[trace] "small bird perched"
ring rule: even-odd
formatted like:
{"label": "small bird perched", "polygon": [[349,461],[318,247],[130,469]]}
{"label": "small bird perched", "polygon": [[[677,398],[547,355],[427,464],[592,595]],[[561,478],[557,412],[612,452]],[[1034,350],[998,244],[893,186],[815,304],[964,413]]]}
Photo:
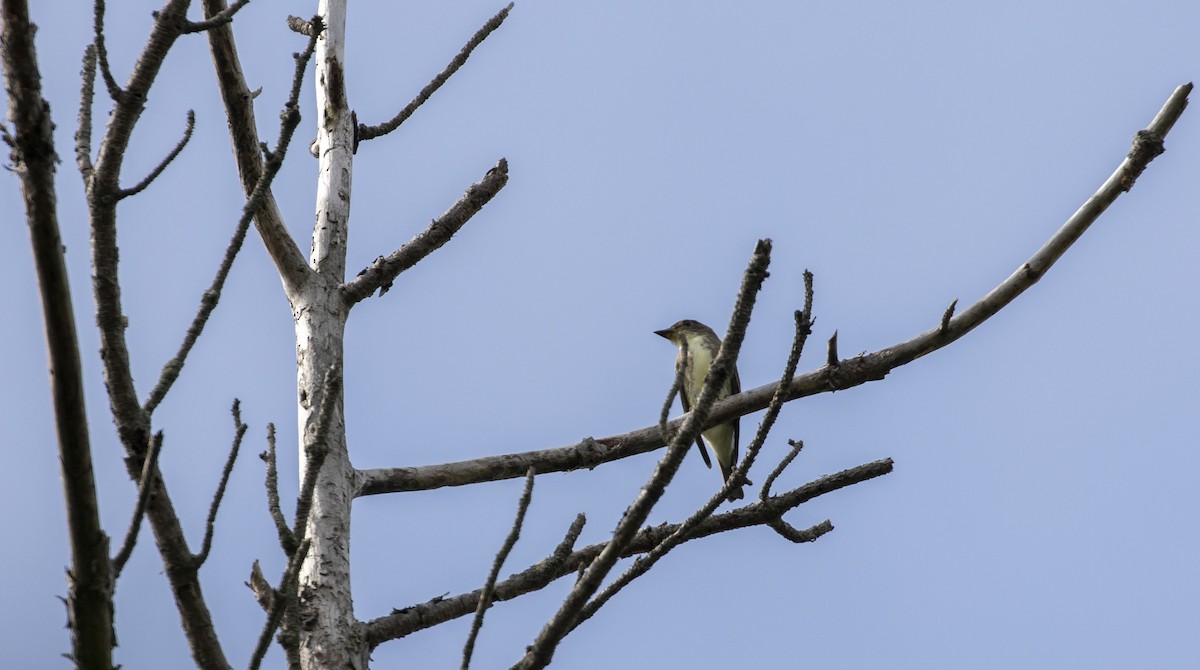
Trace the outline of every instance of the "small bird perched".
{"label": "small bird perched", "polygon": [[[684,342],[687,348],[687,358],[684,362],[683,391],[680,396],[684,411],[688,412],[696,403],[711,366],[721,346],[721,341],[712,329],[698,321],[687,319],[676,323],[669,328],[654,332],[679,346],[679,356],[676,361],[677,366],[684,353]],[[715,453],[724,478],[727,482],[738,458],[740,419],[736,418],[730,421],[707,429],[701,433]],[[717,400],[740,392],[740,379],[735,365],[723,386],[718,392]],[[706,465],[711,468],[712,464],[701,438],[697,435],[696,444]],[[730,493],[727,499],[731,502],[745,497],[740,485]]]}

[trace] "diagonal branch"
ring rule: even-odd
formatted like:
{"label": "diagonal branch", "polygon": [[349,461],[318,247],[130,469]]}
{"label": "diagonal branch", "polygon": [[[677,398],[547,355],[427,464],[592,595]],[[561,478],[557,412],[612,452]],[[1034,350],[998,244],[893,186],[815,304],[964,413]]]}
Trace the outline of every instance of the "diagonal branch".
{"label": "diagonal branch", "polygon": [[767,276],[771,247],[771,240],[759,240],[744,275],[727,332],[720,348],[710,367],[704,384],[693,409],[687,416],[649,480],[619,521],[608,544],[587,567],[553,617],[549,620],[515,668],[542,668],[549,664],[559,643],[570,632],[582,609],[597,590],[627,546],[633,539],[672,479],[700,429],[718,393],[732,373],[758,293]]}
{"label": "diagonal branch", "polygon": [[281,167],[285,154],[300,120],[298,108],[298,99],[306,65],[314,50],[319,31],[309,38],[306,51],[295,55],[296,62],[290,96],[281,115],[280,137],[275,151],[269,153],[269,158],[257,181],[248,196],[240,218],[212,283],[202,296],[200,305],[175,356],[165,364],[158,381],[146,401],[143,411],[147,416],[151,415],[164,398],[182,371],[186,359],[202,332],[211,314],[218,304],[224,286],[236,258],[242,247],[251,221],[265,200],[271,197],[270,188]]}
{"label": "diagonal branch", "polygon": [[269,422],[267,429],[268,450],[259,455],[266,463],[265,485],[267,492],[269,513],[273,521],[281,547],[286,554],[291,555],[296,549],[297,541],[289,527],[282,511],[278,489],[275,424]]}
{"label": "diagonal branch", "polygon": [[[661,542],[639,559],[614,581],[609,584],[581,609],[579,616],[572,624],[572,630],[589,619],[615,595],[639,577],[645,574],[662,558],[673,549],[687,540],[690,533],[710,516],[735,487],[739,487],[755,461],[784,403],[783,393],[776,393],[771,402],[742,461],[723,485],[704,505]],[[807,291],[805,308],[795,312],[795,334],[780,383],[780,388],[786,388],[794,374],[806,340],[811,331],[812,285],[812,274],[806,271],[805,278]]]}
{"label": "diagonal branch", "polygon": [[157,471],[157,464],[163,441],[163,433],[160,431],[155,434],[150,447],[149,452],[143,462],[142,473],[138,481],[138,495],[131,521],[121,548],[113,559],[113,577],[114,581],[119,577],[135,546],[151,491],[151,479]]}
{"label": "diagonal branch", "polygon": [[535,471],[530,469],[527,474],[525,487],[518,504],[518,508],[513,525],[504,543],[496,556],[482,591],[469,634],[463,650],[462,670],[468,670],[476,639],[481,628],[486,611],[491,605],[495,587],[499,572],[519,537],[531,499],[535,475]]}
{"label": "diagonal branch", "polygon": [[[766,501],[749,505],[711,517],[698,526],[687,539],[691,541],[723,532],[765,524],[812,499],[890,473],[893,467],[892,459],[882,459],[819,478],[802,486],[770,498]],[[476,610],[481,589],[447,598],[440,597],[419,605],[403,608],[364,624],[364,635],[371,649],[389,640],[396,639],[472,613]],[[610,543],[603,542],[572,552],[560,561],[545,560],[498,583],[495,592],[495,601],[506,601],[541,589],[562,577],[575,574],[580,568],[588,566]],[[680,527],[677,523],[641,528],[621,553],[624,558],[647,552]]]}
{"label": "diagonal branch", "polygon": [[389,121],[376,126],[357,125],[357,141],[370,140],[387,134],[395,130],[405,121],[426,101],[467,61],[473,50],[504,22],[514,5],[510,3],[480,28],[442,72],[429,82],[411,102]]}
{"label": "diagonal branch", "polygon": [[193,110],[188,110],[186,117],[186,127],[183,135],[172,151],[140,182],[131,188],[118,190],[117,198],[122,199],[138,194],[150,185],[169,165],[181,152],[190,140],[194,129],[195,121],[195,115]]}
{"label": "diagonal branch", "polygon": [[94,45],[98,58],[101,73],[110,96],[114,101],[121,102],[124,92],[112,74],[109,63],[104,34],[104,26],[105,4],[104,0],[94,0],[93,21]]}
{"label": "diagonal branch", "polygon": [[248,426],[241,421],[240,406],[240,401],[235,399],[231,411],[235,426],[235,434],[229,454],[211,503],[205,526],[205,534],[202,541],[202,547],[195,560],[198,567],[206,561],[211,549],[217,513],[239,452],[241,443]]}
{"label": "diagonal branch", "polygon": [[387,291],[396,277],[445,244],[508,183],[508,162],[503,158],[489,170],[481,181],[472,185],[459,200],[437,219],[433,220],[427,228],[402,247],[388,256],[379,258],[352,280],[343,285],[342,290],[347,303],[353,305],[368,297],[378,288],[382,294]]}
{"label": "diagonal branch", "polygon": [[[883,379],[890,371],[952,343],[1000,310],[1037,281],[1118,195],[1129,187],[1132,177],[1145,168],[1145,163],[1153,157],[1140,139],[1134,149],[1098,191],[1021,267],[980,301],[943,323],[905,342],[796,376],[788,387],[788,400],[844,389]],[[568,446],[427,466],[362,470],[359,495],[430,489],[521,477],[531,465],[541,474],[593,468],[601,464],[661,448],[663,444],[658,424],[602,439],[587,438]],[[773,382],[717,401],[705,422],[705,429],[765,408],[779,386]],[[1186,106],[1191,83],[1178,87],[1147,129],[1152,137],[1164,138]],[[669,429],[678,430],[683,418],[670,422]]]}
{"label": "diagonal branch", "polygon": [[[205,31],[208,37],[219,89],[225,106],[233,150],[244,192],[249,198],[261,182],[265,170],[253,105],[254,98],[242,72],[230,24],[222,24]],[[268,187],[258,198],[253,214],[255,226],[281,278],[286,293],[291,296],[296,293],[312,273],[303,254],[287,229],[272,193]],[[225,0],[203,0],[204,17],[211,19],[227,9]]]}

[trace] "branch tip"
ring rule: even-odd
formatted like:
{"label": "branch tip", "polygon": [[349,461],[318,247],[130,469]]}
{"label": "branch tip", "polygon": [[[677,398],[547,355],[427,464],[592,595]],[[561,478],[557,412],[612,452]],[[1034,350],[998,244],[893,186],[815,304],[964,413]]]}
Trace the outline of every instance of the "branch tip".
{"label": "branch tip", "polygon": [[955,311],[958,300],[956,297],[944,312],[941,320],[940,331],[943,335],[949,332],[950,323]]}

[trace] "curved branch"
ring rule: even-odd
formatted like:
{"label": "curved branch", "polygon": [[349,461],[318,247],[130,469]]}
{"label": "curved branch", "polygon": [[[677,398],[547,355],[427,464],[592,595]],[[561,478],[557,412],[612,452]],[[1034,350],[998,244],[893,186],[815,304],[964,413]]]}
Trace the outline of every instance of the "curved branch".
{"label": "curved branch", "polygon": [[182,137],[173,149],[143,180],[131,188],[118,190],[117,198],[122,199],[138,194],[150,185],[169,165],[181,152],[191,139],[195,123],[195,114],[193,110],[188,110],[186,117],[186,126]]}
{"label": "curved branch", "polygon": [[[930,330],[904,342],[796,376],[787,389],[788,400],[849,388],[882,379],[892,370],[954,342],[1000,310],[1037,281],[1066,250],[1132,182],[1154,156],[1152,138],[1164,138],[1186,106],[1192,84],[1178,86],[1146,131],[1139,133],[1134,148],[1103,186],[1020,268],[978,302]],[[601,439],[587,438],[568,446],[427,466],[362,470],[359,496],[455,486],[520,477],[532,466],[541,474],[587,468],[661,448],[663,443],[658,424]],[[722,399],[714,405],[705,424],[707,428],[765,408],[778,387],[778,381]],[[670,430],[679,430],[683,417],[669,423]]]}

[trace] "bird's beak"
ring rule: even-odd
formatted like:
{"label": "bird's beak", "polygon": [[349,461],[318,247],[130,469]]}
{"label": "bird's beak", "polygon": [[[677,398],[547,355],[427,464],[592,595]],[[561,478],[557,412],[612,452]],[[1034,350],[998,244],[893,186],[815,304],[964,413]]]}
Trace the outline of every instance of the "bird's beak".
{"label": "bird's beak", "polygon": [[664,338],[669,340],[673,340],[673,331],[670,329],[666,329],[662,330],[654,331],[654,333]]}

